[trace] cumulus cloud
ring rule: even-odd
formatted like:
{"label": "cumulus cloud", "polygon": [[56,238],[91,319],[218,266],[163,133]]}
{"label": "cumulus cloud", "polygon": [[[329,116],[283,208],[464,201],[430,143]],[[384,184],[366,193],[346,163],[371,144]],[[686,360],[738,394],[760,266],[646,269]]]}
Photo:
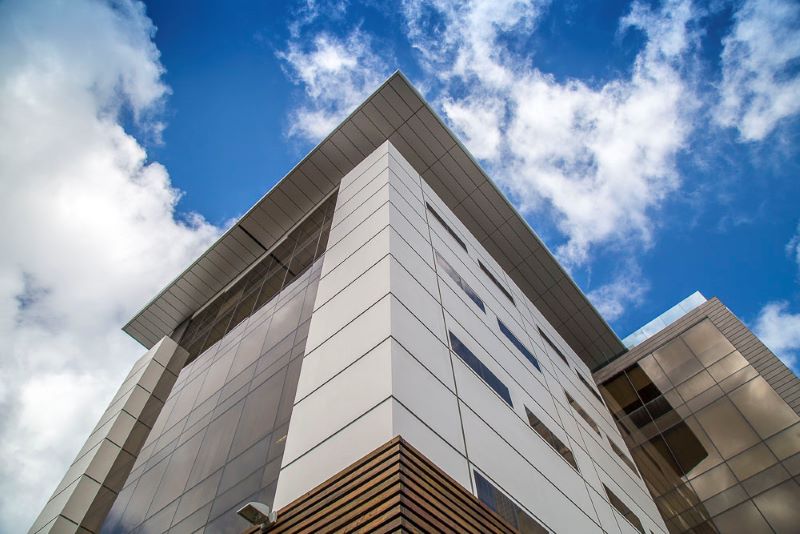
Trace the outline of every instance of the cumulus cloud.
{"label": "cumulus cloud", "polygon": [[447,119],[527,215],[551,214],[566,239],[556,250],[561,260],[571,266],[588,263],[592,247],[611,241],[631,240],[648,244],[652,233],[651,213],[681,184],[674,160],[690,133],[695,98],[680,69],[694,41],[689,26],[696,15],[688,1],[670,0],[657,12],[636,3],[621,23],[621,31],[638,30],[646,35],[646,44],[636,59],[630,74],[596,87],[577,80],[560,81],[535,67],[532,55],[509,49],[509,33],[532,32],[547,3],[534,1],[483,2],[478,0],[453,4],[415,0],[404,3],[410,36],[430,72],[445,79],[440,104]]}
{"label": "cumulus cloud", "polygon": [[789,309],[789,305],[787,301],[770,302],[763,307],[756,320],[753,329],[754,333],[790,368],[796,372],[800,372],[798,361],[800,354],[800,313],[792,313]]}
{"label": "cumulus cloud", "polygon": [[140,305],[211,243],[221,231],[196,215],[181,216],[175,212],[180,193],[172,187],[165,167],[148,160],[144,147],[122,126],[121,115],[132,116],[138,132],[156,136],[163,126],[157,118],[168,90],[162,80],[163,68],[152,40],[155,30],[141,3],[129,1],[103,2],[84,0],[61,2],[11,0],[0,4],[0,195],[2,200],[0,246],[0,392],[0,523],[0,531],[24,531],[41,508],[132,363],[144,350],[119,330]]}
{"label": "cumulus cloud", "polygon": [[483,1],[465,0],[453,2],[445,0],[404,0],[403,6],[410,42],[419,52],[426,68],[445,80],[477,76],[482,84],[502,88],[515,81],[515,72],[508,66],[516,61],[514,54],[498,43],[498,36],[508,36],[514,33],[528,34],[534,29],[540,16],[549,4],[549,0],[505,0]]}
{"label": "cumulus cloud", "polygon": [[[644,41],[629,70],[601,83],[556,77],[540,68],[529,41],[550,5],[550,0],[403,0],[402,7],[406,35],[422,70],[417,77],[442,115],[529,220],[554,223],[561,236],[555,247],[557,256],[569,269],[591,265],[597,249],[617,248],[634,255],[653,244],[660,209],[683,185],[676,158],[687,148],[691,135],[708,115],[700,103],[721,99],[711,112],[719,123],[739,127],[744,139],[760,139],[782,118],[799,112],[796,63],[800,53],[800,34],[796,33],[798,7],[787,0],[745,0],[736,11],[732,28],[723,43],[720,94],[701,94],[696,78],[704,11],[689,0],[666,0],[657,5],[635,1],[619,23],[619,36],[637,32]],[[293,134],[319,140],[378,83],[369,78],[377,61],[370,38],[360,30],[340,39],[326,32],[307,32],[302,42],[297,32],[282,56],[293,81],[305,89],[308,102],[293,114]],[[595,303],[613,318],[638,302],[648,287],[640,272],[635,288],[613,278],[591,292]]]}
{"label": "cumulus cloud", "polygon": [[343,38],[325,32],[317,34],[310,40],[306,40],[299,29],[293,30],[296,35],[289,43],[286,49],[278,53],[278,57],[283,61],[285,70],[292,81],[303,88],[306,97],[302,105],[291,112],[289,134],[312,141],[318,141],[329,133],[387,77],[386,63],[372,52],[371,38],[357,27]]}
{"label": "cumulus cloud", "polygon": [[800,4],[792,0],[746,0],[734,16],[734,23],[731,32],[723,39],[722,66],[722,79],[720,89],[720,101],[715,111],[715,119],[720,125],[737,128],[742,139],[746,141],[758,141],[764,139],[784,119],[800,112],[800,73],[797,68],[800,55]]}

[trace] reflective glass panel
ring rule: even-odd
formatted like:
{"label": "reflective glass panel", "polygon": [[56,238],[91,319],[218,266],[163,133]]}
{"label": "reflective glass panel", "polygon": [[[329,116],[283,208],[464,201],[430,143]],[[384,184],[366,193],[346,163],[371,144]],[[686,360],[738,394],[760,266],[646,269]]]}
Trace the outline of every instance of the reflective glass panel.
{"label": "reflective glass panel", "polygon": [[783,534],[796,533],[800,524],[800,487],[796,481],[790,479],[776,487],[756,497],[754,502],[769,524],[777,534]]}
{"label": "reflective glass panel", "polygon": [[677,385],[681,383],[692,376],[704,367],[701,363],[694,355],[687,345],[680,337],[671,341],[664,346],[653,352],[653,355],[670,380],[673,385]]}
{"label": "reflective glass panel", "polygon": [[800,420],[798,416],[760,375],[729,394],[732,401],[762,438],[768,437],[792,425]]}
{"label": "reflective glass panel", "polygon": [[235,515],[235,508],[248,499],[272,504],[302,358],[312,306],[304,303],[314,301],[322,261],[318,261],[294,278],[294,282],[273,296],[271,304],[241,322],[241,328],[230,332],[184,368],[149,436],[144,450],[123,488],[123,497],[109,514],[103,532],[143,532],[152,527],[159,531],[184,532],[183,528],[202,529],[208,522],[207,533],[223,527],[239,533],[248,525]]}
{"label": "reflective glass panel", "polygon": [[758,437],[729,399],[723,398],[697,412],[697,418],[716,447],[724,458],[729,458],[745,450],[759,441]]}
{"label": "reflective glass panel", "polygon": [[[790,514],[799,507],[772,504],[795,494],[792,475],[800,470],[800,418],[709,319],[704,320],[665,343],[601,385],[601,389],[631,450],[632,455],[671,532],[754,532],[769,531],[765,517],[775,517],[771,527],[778,531],[794,532],[800,522]],[[789,457],[798,458],[796,462],[780,463]],[[719,319],[729,325],[732,317]]]}
{"label": "reflective glass panel", "polygon": [[700,361],[706,366],[710,365],[734,350],[733,346],[713,324],[710,320],[705,319],[682,334],[682,338],[691,349]]}

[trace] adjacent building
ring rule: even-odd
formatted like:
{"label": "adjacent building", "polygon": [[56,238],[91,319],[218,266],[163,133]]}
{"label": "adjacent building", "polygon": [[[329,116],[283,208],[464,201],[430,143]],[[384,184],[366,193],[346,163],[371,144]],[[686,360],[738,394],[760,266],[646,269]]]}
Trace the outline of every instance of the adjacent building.
{"label": "adjacent building", "polygon": [[[613,380],[636,374],[630,368],[658,348],[659,334],[626,353],[626,348],[514,208],[401,73],[395,73],[212,246],[150,302],[123,329],[146,347],[30,532],[242,532],[249,525],[235,513],[242,504],[256,500],[278,511],[274,532],[377,531],[668,533],[691,506],[665,505],[665,495],[683,479],[679,500],[707,501],[706,495],[665,459],[640,460],[653,454],[628,424],[630,406],[617,398]],[[787,476],[762,490],[790,496],[795,490],[794,410],[774,414],[783,424],[750,429],[758,439],[714,464],[699,449],[711,438],[695,437],[681,459],[732,470],[734,456],[757,446],[760,460],[768,451]],[[745,487],[746,502],[752,504],[774,529],[791,514]],[[701,416],[662,394],[675,407],[673,421],[692,430]],[[762,382],[743,382],[707,402],[741,402],[740,388],[758,389]],[[648,391],[683,395],[683,381],[671,389],[654,377]],[[704,372],[716,381],[723,363],[702,360]],[[657,415],[646,439],[654,438],[663,421]],[[695,391],[711,385],[689,376]]]}
{"label": "adjacent building", "polygon": [[632,346],[629,352],[595,373],[595,379],[671,532],[761,532],[794,533],[800,528],[800,400],[800,380],[716,298],[707,301],[697,292],[640,331],[625,339]]}

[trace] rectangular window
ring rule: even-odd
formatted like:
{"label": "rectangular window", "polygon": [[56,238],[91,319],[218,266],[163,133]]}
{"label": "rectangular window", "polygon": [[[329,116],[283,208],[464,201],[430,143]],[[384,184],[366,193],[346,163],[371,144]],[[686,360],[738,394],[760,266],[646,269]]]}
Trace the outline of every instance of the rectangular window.
{"label": "rectangular window", "polygon": [[437,262],[440,266],[456,283],[479,308],[485,313],[485,307],[483,301],[467,283],[463,279],[447,261],[436,251],[435,253]]}
{"label": "rectangular window", "polygon": [[572,407],[587,423],[591,427],[602,437],[602,435],[598,426],[596,423],[589,415],[569,394],[565,392],[567,397],[568,401]]}
{"label": "rectangular window", "polygon": [[478,499],[482,501],[485,505],[502,517],[522,534],[547,534],[548,531],[485,478],[475,470],[474,474]]}
{"label": "rectangular window", "polygon": [[578,471],[578,467],[576,461],[572,452],[558,437],[549,430],[543,422],[539,419],[526,407],[525,408],[530,426],[549,444],[571,465]]}
{"label": "rectangular window", "polygon": [[527,348],[508,328],[498,317],[498,324],[501,331],[512,343],[530,362],[537,370],[541,371],[539,363],[535,357]]}
{"label": "rectangular window", "polygon": [[482,270],[487,276],[497,287],[511,302],[512,304],[516,304],[511,294],[505,288],[496,278],[488,268],[479,260],[479,265]]}
{"label": "rectangular window", "polygon": [[621,449],[607,436],[607,438],[612,449],[619,457],[628,467],[633,472],[638,475],[638,472],[635,465],[632,460],[629,459],[627,455],[625,455]]}
{"label": "rectangular window", "polygon": [[604,404],[602,399],[599,393],[589,383],[576,368],[576,373],[579,379],[583,384],[596,399],[602,404]]}
{"label": "rectangular window", "polygon": [[434,209],[429,203],[426,203],[427,209],[433,216],[445,229],[458,244],[466,251],[468,250],[465,243]]}
{"label": "rectangular window", "polygon": [[450,341],[454,352],[506,402],[509,406],[513,406],[509,390],[478,358],[451,332],[449,332]]}
{"label": "rectangular window", "polygon": [[640,533],[645,534],[645,532],[642,524],[638,517],[629,509],[625,503],[614,494],[608,487],[604,485],[605,491],[612,506],[636,528]]}
{"label": "rectangular window", "polygon": [[564,362],[569,368],[569,363],[566,357],[542,330],[541,328],[537,327],[540,334],[545,341],[550,347]]}

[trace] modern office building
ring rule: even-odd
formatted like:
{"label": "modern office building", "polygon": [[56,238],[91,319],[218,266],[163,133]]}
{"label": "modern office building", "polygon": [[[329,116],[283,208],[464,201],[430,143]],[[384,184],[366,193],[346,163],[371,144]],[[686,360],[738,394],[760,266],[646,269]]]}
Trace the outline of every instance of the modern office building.
{"label": "modern office building", "polygon": [[[242,532],[250,526],[235,513],[244,502],[262,502],[278,512],[273,532],[380,531],[668,533],[667,524],[634,462],[618,425],[621,405],[609,394],[609,410],[593,381],[592,371],[629,359],[645,342],[620,359],[627,349],[522,218],[402,74],[395,73],[203,254],[123,327],[146,348],[33,526],[30,532]],[[783,448],[774,463],[791,472],[792,459]]]}
{"label": "modern office building", "polygon": [[625,340],[631,350],[594,374],[600,389],[671,532],[760,532],[793,533],[800,531],[800,380],[771,352],[716,298],[707,301],[697,292]]}

